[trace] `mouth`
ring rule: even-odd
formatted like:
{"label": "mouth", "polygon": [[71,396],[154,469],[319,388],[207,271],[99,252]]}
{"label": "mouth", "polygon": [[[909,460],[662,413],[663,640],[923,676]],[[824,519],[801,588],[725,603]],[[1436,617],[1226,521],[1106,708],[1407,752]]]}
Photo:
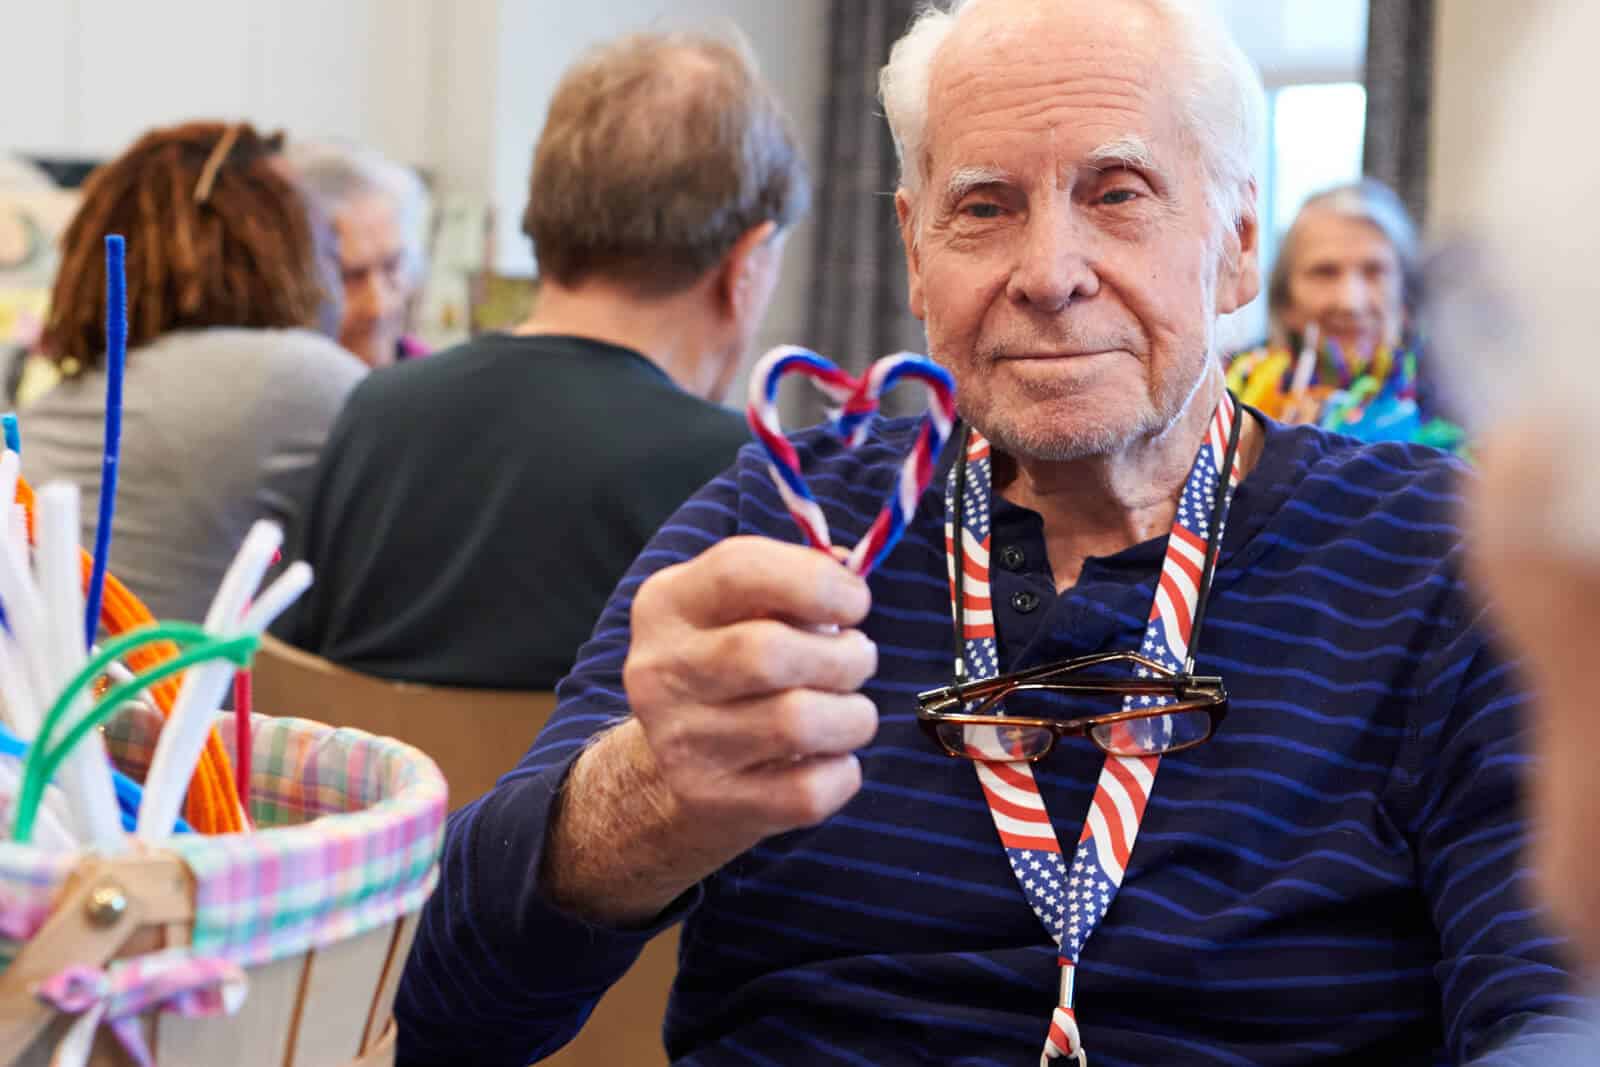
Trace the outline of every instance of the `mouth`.
{"label": "mouth", "polygon": [[1125,351],[1118,349],[1096,349],[1091,350],[1020,352],[1010,352],[1002,353],[994,357],[995,362],[1001,364],[1016,364],[1043,367],[1068,365],[1096,359],[1100,357],[1123,355]]}
{"label": "mouth", "polygon": [[1336,343],[1348,354],[1352,349],[1361,350],[1375,345],[1380,334],[1376,328],[1357,325],[1335,329],[1331,328],[1325,330],[1324,335],[1327,339]]}

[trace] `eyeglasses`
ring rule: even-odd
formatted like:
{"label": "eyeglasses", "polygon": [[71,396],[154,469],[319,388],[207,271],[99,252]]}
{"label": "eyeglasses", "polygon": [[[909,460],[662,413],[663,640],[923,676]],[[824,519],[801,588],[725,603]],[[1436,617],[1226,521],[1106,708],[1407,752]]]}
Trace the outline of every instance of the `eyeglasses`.
{"label": "eyeglasses", "polygon": [[[923,730],[949,756],[987,761],[1034,762],[1047,757],[1062,737],[1086,736],[1108,755],[1136,757],[1172,754],[1207,742],[1226,716],[1228,698],[1221,678],[1195,675],[1193,651],[1199,642],[1220,546],[1217,535],[1226,511],[1228,476],[1238,451],[1244,408],[1235,397],[1229,436],[1207,526],[1207,541],[1184,669],[1178,672],[1135,652],[1108,652],[1079,657],[974,682],[964,680],[964,657],[958,656],[956,683],[919,694],[917,716]],[[955,564],[954,615],[956,649],[965,647],[965,566]],[[952,527],[961,531],[964,490],[955,493]],[[963,430],[956,457],[967,456],[971,426]],[[1106,666],[1120,669],[1116,677],[1090,673]]]}
{"label": "eyeglasses", "polygon": [[[955,684],[919,694],[917,716],[923,731],[950,756],[980,760],[1034,762],[1047,757],[1062,737],[1086,736],[1108,755],[1138,757],[1176,753],[1206,742],[1226,716],[1228,697],[1221,678],[1174,672],[1139,654],[1115,652],[1080,657],[976,682]],[[1094,675],[1096,668],[1123,668],[1140,672],[1135,677]],[[1133,707],[1121,708],[1124,697],[1133,696]],[[1094,703],[1115,703],[1096,711]]]}

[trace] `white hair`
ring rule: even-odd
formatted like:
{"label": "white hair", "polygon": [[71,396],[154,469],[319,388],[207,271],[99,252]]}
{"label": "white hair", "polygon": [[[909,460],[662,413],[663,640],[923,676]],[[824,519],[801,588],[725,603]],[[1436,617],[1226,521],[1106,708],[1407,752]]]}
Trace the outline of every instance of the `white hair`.
{"label": "white hair", "polygon": [[404,245],[406,271],[414,282],[419,283],[426,271],[427,230],[429,225],[430,199],[425,186],[415,171],[367,147],[341,142],[308,140],[291,142],[284,151],[285,159],[305,193],[313,198],[330,219],[353,199],[375,193],[387,196],[393,202]]}
{"label": "white hair", "polygon": [[[1211,0],[1144,0],[1168,23],[1178,44],[1178,60],[1187,66],[1178,103],[1191,144],[1201,157],[1211,206],[1225,224],[1234,224],[1246,213],[1258,146],[1264,133],[1265,97],[1259,73],[1231,36]],[[963,15],[980,0],[930,0],[895,44],[879,78],[880,94],[900,162],[900,186],[915,200],[926,177],[925,137],[933,61]]]}

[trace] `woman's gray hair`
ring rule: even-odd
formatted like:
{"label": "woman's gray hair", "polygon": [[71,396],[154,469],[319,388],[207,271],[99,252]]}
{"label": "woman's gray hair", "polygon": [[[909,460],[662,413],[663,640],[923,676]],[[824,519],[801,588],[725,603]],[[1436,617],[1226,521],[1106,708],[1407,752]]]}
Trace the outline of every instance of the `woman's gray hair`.
{"label": "woman's gray hair", "polygon": [[1379,230],[1394,251],[1400,267],[1402,284],[1402,303],[1409,315],[1415,312],[1420,295],[1421,265],[1417,229],[1404,204],[1394,191],[1376,179],[1365,178],[1316,193],[1306,200],[1283,238],[1268,280],[1269,334],[1275,344],[1288,344],[1288,332],[1283,320],[1290,306],[1290,281],[1301,220],[1311,213],[1323,213],[1366,223]]}
{"label": "woman's gray hair", "polygon": [[406,272],[413,284],[420,284],[427,270],[427,236],[431,203],[426,187],[415,171],[363,146],[341,142],[308,140],[291,142],[284,152],[285,160],[304,192],[313,198],[330,219],[354,198],[376,193],[387,196],[394,205],[404,245]]}
{"label": "woman's gray hair", "polygon": [[[1254,162],[1265,126],[1265,95],[1258,71],[1234,40],[1211,0],[1145,0],[1168,24],[1178,45],[1179,61],[1186,64],[1188,77],[1179,101],[1192,147],[1200,154],[1208,184],[1210,204],[1224,225],[1230,226],[1242,218],[1253,197]],[[929,0],[894,47],[879,79],[880,94],[900,161],[900,185],[915,201],[926,176],[927,159],[925,139],[932,63],[964,13],[981,0]]]}

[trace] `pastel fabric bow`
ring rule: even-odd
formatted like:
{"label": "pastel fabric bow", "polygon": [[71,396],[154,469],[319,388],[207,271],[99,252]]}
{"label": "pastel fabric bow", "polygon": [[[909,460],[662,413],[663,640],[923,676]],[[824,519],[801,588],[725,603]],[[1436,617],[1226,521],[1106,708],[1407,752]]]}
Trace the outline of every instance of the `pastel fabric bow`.
{"label": "pastel fabric bow", "polygon": [[937,458],[952,430],[955,418],[954,382],[946,370],[922,356],[906,352],[878,359],[859,380],[815,352],[794,346],[780,346],[767,353],[756,365],[750,378],[748,422],[769,457],[769,470],[780,495],[809,545],[831,553],[832,547],[827,521],[804,479],[797,452],[784,434],[776,407],[781,378],[792,373],[810,378],[836,406],[833,427],[852,449],[865,439],[870,418],[878,411],[881,397],[902,380],[920,381],[929,391],[930,405],[885,504],[863,537],[850,551],[844,563],[855,573],[865,576],[899,541],[920,497],[932,479]]}
{"label": "pastel fabric bow", "polygon": [[37,997],[63,1013],[80,1016],[56,1047],[51,1067],[85,1067],[97,1028],[103,1021],[112,1031],[137,1067],[151,1067],[153,1062],[139,1020],[140,1014],[155,1007],[191,1018],[236,1013],[246,997],[248,980],[242,968],[221,958],[192,956],[186,948],[174,948],[118,962],[105,969],[81,965],[69,966],[43,982],[34,990]]}

